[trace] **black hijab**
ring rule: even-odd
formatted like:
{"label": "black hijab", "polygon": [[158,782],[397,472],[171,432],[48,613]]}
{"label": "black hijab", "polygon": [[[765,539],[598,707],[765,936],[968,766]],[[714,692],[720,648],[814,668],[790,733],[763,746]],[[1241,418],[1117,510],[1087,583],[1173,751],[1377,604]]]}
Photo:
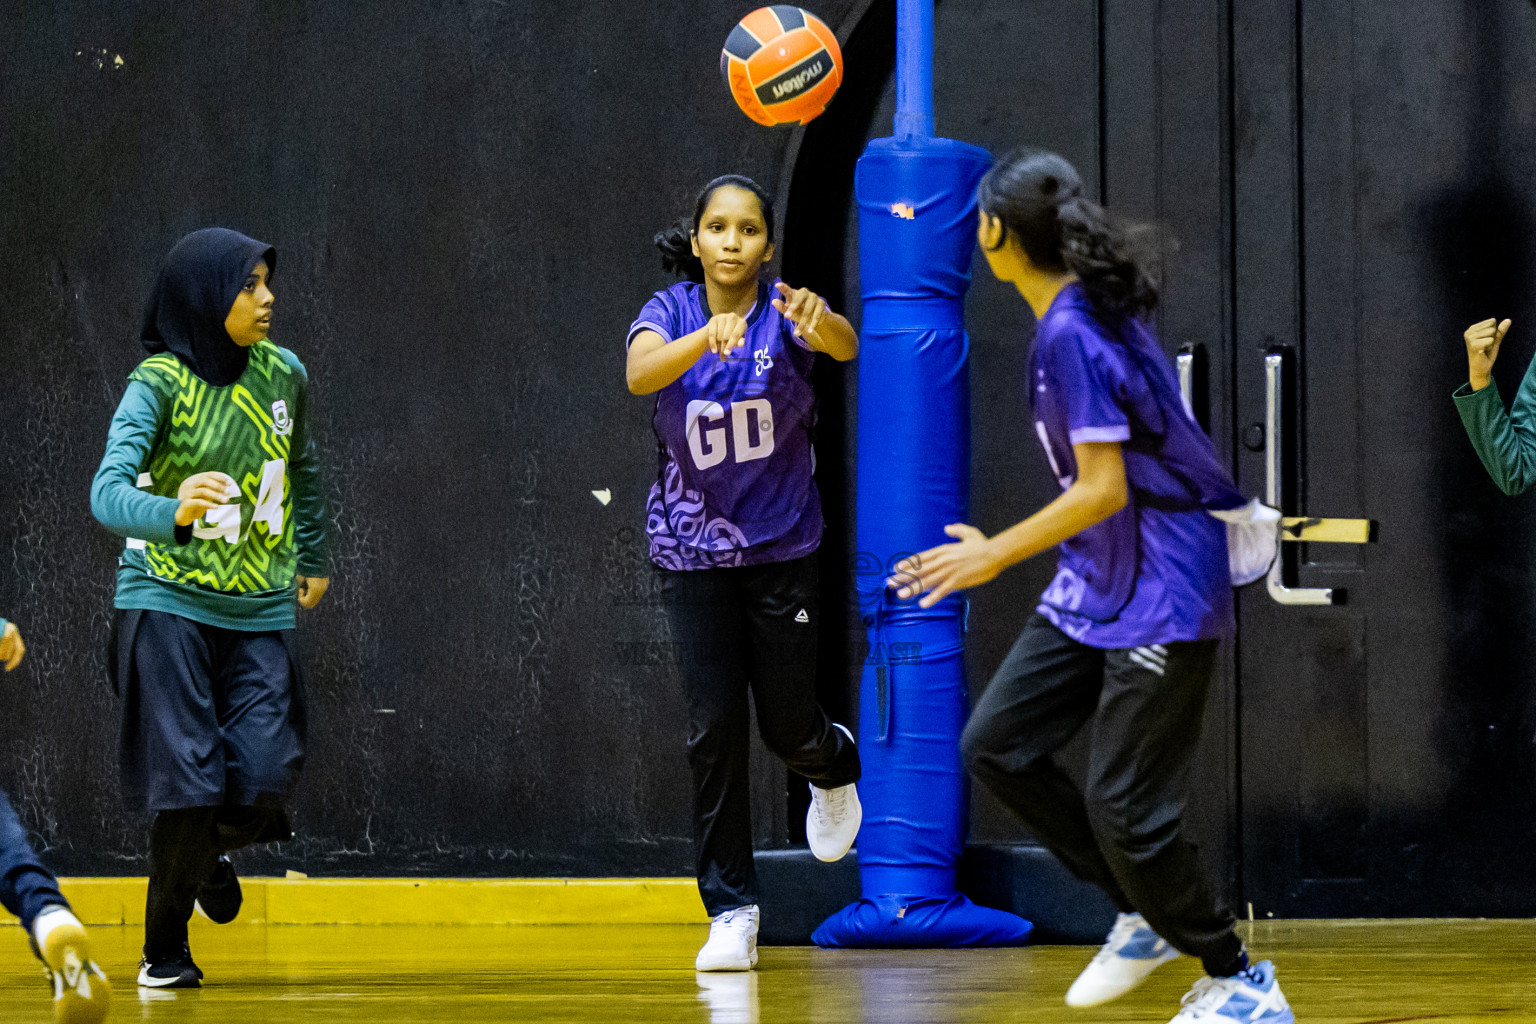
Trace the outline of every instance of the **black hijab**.
{"label": "black hijab", "polygon": [[246,369],[249,353],[230,338],[224,325],[233,304],[254,268],[265,260],[269,274],[275,273],[276,249],[232,230],[212,227],[190,233],[175,245],[163,264],[144,318],[141,341],[149,353],[172,352],[208,384],[221,387],[236,382]]}

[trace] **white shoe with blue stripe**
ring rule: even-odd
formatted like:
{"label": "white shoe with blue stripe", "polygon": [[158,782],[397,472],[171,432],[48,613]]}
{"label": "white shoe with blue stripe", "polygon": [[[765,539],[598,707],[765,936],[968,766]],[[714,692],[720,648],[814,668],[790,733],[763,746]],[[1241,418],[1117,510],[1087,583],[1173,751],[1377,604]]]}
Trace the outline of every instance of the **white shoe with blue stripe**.
{"label": "white shoe with blue stripe", "polygon": [[1157,967],[1179,957],[1179,953],[1147,926],[1141,914],[1119,914],[1104,946],[1070,988],[1066,997],[1067,1005],[1073,1007],[1092,1007],[1117,999],[1139,986]]}
{"label": "white shoe with blue stripe", "polygon": [[1263,961],[1248,968],[1236,976],[1225,978],[1202,977],[1182,1001],[1183,1009],[1169,1024],[1229,1024],[1236,1021],[1245,1024],[1294,1024],[1295,1017],[1278,985],[1272,963]]}

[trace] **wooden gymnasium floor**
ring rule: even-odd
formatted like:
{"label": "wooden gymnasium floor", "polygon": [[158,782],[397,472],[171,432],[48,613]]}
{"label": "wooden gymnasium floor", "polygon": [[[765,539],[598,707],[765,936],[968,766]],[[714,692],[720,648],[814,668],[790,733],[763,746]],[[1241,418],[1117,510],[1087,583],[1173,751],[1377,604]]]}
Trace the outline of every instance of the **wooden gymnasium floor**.
{"label": "wooden gymnasium floor", "polygon": [[[755,974],[696,976],[690,961],[706,930],[700,926],[235,926],[219,929],[200,923],[194,932],[195,952],[209,979],[203,991],[141,994],[133,983],[138,928],[94,928],[99,958],[118,988],[113,1020],[234,1024],[253,1022],[400,1022],[689,1022],[693,1024],[907,1024],[1167,1022],[1198,969],[1187,959],[1167,965],[1140,992],[1098,1010],[1068,1011],[1060,1002],[1065,989],[1093,951],[1083,947],[1037,947],[1018,950],[867,952],[766,947]],[[1279,964],[1283,984],[1301,1022],[1332,1024],[1407,1022],[1536,1022],[1536,922],[1272,922],[1254,927],[1252,946]],[[47,1021],[46,993],[18,930],[0,956],[0,1024]]]}

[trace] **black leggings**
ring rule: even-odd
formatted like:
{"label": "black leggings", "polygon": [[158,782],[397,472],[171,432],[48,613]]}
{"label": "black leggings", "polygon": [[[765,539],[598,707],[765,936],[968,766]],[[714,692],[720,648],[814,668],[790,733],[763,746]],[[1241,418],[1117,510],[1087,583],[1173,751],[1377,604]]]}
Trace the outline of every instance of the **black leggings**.
{"label": "black leggings", "polygon": [[[1091,648],[1069,638],[1038,613],[1029,622],[977,704],[961,740],[967,769],[1078,877],[1102,887],[1122,912],[1139,911],[1152,929],[1180,952],[1201,958],[1209,975],[1231,974],[1242,951],[1230,910],[1216,897],[1182,828],[1189,771],[1198,740],[1217,646],[1216,640],[1178,643],[1123,650]],[[1051,757],[1086,724],[1090,730],[1090,756],[1086,792],[1081,792]]]}
{"label": "black leggings", "polygon": [[759,902],[753,859],[748,780],[749,728],[748,691],[750,687],[764,744],[792,769],[825,789],[855,783],[860,773],[857,749],[820,708],[815,696],[818,613],[817,558],[813,555],[790,561],[751,566],[684,571],[659,570],[688,707],[688,754],[694,781],[694,823],[699,891],[710,916]]}
{"label": "black leggings", "polygon": [[219,856],[252,844],[283,841],[293,837],[285,812],[275,807],[224,806],[158,811],[150,831],[150,874],[146,906],[144,956],[152,961],[177,957],[187,942],[187,928],[200,887],[210,878]]}
{"label": "black leggings", "polygon": [[120,613],[114,657],[123,698],[122,785],[129,802],[157,812],[150,830],[150,875],[146,907],[144,955],[154,961],[178,956],[187,940],[187,927],[199,889],[210,877],[220,855],[253,844],[288,840],[293,834],[280,802],[292,789],[303,760],[304,726],[302,691],[291,646],[291,632],[249,632],[215,627],[165,612],[131,610]]}

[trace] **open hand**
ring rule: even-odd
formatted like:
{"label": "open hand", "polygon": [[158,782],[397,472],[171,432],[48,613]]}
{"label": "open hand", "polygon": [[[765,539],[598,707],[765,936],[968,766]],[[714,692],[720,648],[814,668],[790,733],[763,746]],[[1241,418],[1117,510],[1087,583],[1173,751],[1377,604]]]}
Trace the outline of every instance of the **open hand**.
{"label": "open hand", "polygon": [[712,317],[705,327],[707,349],[723,360],[736,348],[743,346],[748,322],[739,315],[732,313],[724,313]]}
{"label": "open hand", "polygon": [[958,539],[956,543],[945,544],[909,557],[896,565],[895,574],[888,578],[886,587],[896,590],[900,599],[907,600],[925,593],[919,603],[921,608],[929,608],[953,592],[987,583],[997,576],[1001,567],[988,539],[980,530],[965,524],[952,524],[945,527],[945,534]]}
{"label": "open hand", "polygon": [[1474,391],[1480,391],[1491,382],[1491,372],[1503,340],[1513,323],[1508,318],[1500,322],[1495,319],[1489,319],[1470,326],[1464,334],[1469,363],[1469,382]]}
{"label": "open hand", "polygon": [[204,516],[209,510],[240,498],[240,489],[235,480],[223,472],[211,471],[196,474],[185,479],[178,489],[177,497],[181,500],[175,515],[176,524],[183,527],[192,525]]}
{"label": "open hand", "polygon": [[300,575],[296,577],[297,583],[297,599],[301,607],[307,610],[313,609],[320,601],[328,590],[329,580],[325,577],[313,577]]}
{"label": "open hand", "polygon": [[772,305],[791,324],[796,337],[808,338],[814,335],[828,309],[826,300],[808,289],[792,289],[780,280],[775,286],[780,296],[772,300]]}
{"label": "open hand", "polygon": [[7,622],[3,633],[0,637],[0,663],[3,663],[6,673],[14,670],[21,662],[25,654],[26,647],[23,641],[18,627],[12,622]]}

